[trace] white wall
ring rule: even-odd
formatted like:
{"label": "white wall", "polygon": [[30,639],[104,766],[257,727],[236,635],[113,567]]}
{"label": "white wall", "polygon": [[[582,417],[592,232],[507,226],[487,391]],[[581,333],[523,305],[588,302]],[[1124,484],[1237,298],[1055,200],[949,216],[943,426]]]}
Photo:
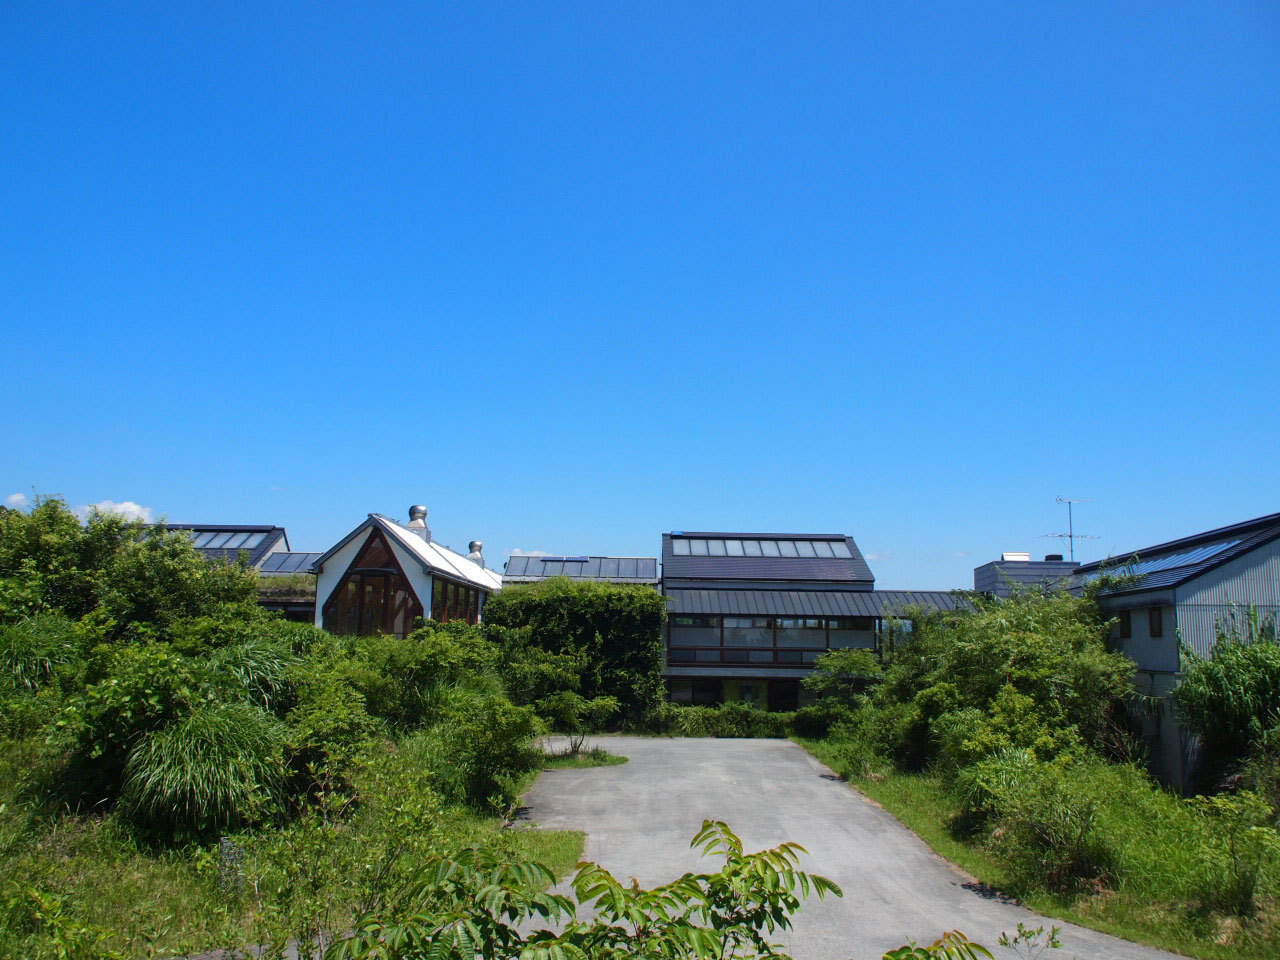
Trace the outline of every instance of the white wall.
{"label": "white wall", "polygon": [[[317,595],[314,622],[317,627],[323,627],[323,607],[330,595],[365,545],[373,528],[369,527],[362,530],[326,562],[317,577]],[[425,618],[431,614],[432,577],[424,569],[419,561],[391,537],[385,537],[423,608]]]}

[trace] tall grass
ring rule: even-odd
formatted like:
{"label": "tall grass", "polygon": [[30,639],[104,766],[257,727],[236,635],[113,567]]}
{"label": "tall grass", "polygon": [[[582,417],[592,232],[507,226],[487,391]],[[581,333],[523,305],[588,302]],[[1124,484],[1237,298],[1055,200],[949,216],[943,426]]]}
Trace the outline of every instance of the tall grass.
{"label": "tall grass", "polygon": [[58,614],[38,614],[21,621],[0,627],[0,681],[16,689],[34,691],[49,683],[60,665],[69,663],[76,658],[75,631],[73,622]]}
{"label": "tall grass", "polygon": [[133,819],[143,826],[172,826],[177,834],[204,835],[267,819],[276,809],[281,796],[284,776],[284,736],[278,722],[262,711],[247,704],[214,704],[205,704],[134,745],[125,767],[122,803]]}

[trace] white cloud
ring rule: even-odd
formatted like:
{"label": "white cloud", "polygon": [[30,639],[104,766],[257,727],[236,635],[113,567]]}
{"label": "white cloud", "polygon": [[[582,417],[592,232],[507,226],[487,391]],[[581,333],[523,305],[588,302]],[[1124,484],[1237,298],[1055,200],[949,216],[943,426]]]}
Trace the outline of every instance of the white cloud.
{"label": "white cloud", "polygon": [[890,561],[894,559],[894,553],[892,549],[878,552],[871,552],[864,554],[864,558],[870,562],[875,562]]}
{"label": "white cloud", "polygon": [[16,492],[6,497],[5,502],[8,507],[15,509],[20,509],[26,506],[30,503],[30,499],[24,494],[20,492]]}
{"label": "white cloud", "polygon": [[967,558],[969,556],[969,552],[965,551],[957,551],[953,553],[953,557],[959,559]]}
{"label": "white cloud", "polygon": [[523,550],[519,548],[514,548],[507,551],[506,555],[512,557],[539,557],[552,555],[548,551],[540,550]]}
{"label": "white cloud", "polygon": [[82,517],[86,517],[93,512],[117,514],[129,520],[140,520],[146,523],[152,522],[153,516],[152,508],[142,506],[134,501],[126,501],[118,502],[108,499],[91,504],[77,507],[75,512]]}

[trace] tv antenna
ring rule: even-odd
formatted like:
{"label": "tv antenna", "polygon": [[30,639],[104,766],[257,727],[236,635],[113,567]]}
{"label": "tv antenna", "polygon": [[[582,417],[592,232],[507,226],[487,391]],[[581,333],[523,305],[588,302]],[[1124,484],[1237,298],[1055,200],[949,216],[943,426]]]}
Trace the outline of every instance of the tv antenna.
{"label": "tv antenna", "polygon": [[1059,496],[1055,498],[1057,503],[1066,504],[1068,508],[1068,533],[1052,533],[1044,535],[1049,538],[1054,538],[1068,541],[1070,560],[1074,563],[1074,542],[1078,539],[1099,539],[1098,535],[1074,534],[1073,515],[1073,504],[1090,502],[1091,498],[1066,498]]}

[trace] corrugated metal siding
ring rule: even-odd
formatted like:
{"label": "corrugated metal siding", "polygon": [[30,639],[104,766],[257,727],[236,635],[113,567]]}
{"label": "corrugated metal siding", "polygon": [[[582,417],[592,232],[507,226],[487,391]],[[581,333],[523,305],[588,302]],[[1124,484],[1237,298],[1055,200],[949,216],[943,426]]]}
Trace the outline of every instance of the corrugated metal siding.
{"label": "corrugated metal siding", "polygon": [[1191,580],[1177,589],[1177,624],[1182,640],[1203,656],[1208,655],[1217,637],[1217,623],[1229,621],[1233,616],[1240,620],[1247,616],[1250,607],[1255,608],[1262,619],[1280,617],[1280,540],[1272,540]]}
{"label": "corrugated metal siding", "polygon": [[909,607],[920,606],[927,609],[952,610],[964,602],[954,594],[938,591],[783,591],[761,590],[677,590],[667,590],[673,613],[693,613],[738,616],[815,617],[869,616],[873,617],[899,615]]}

